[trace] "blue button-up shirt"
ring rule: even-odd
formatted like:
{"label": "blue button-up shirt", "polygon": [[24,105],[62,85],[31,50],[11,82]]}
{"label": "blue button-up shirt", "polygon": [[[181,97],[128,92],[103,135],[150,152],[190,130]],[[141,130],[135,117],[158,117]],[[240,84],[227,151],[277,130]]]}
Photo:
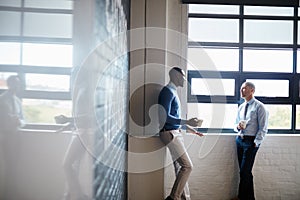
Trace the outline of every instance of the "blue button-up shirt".
{"label": "blue button-up shirt", "polygon": [[[238,133],[243,135],[250,136],[255,136],[255,140],[254,141],[257,146],[260,145],[264,138],[268,130],[267,131],[268,121],[268,112],[265,107],[263,103],[254,98],[252,98],[249,102],[245,102],[239,106],[235,124],[235,131],[240,132]],[[247,124],[245,130],[237,130],[237,126],[241,120],[246,120]],[[245,108],[246,104],[250,104],[248,106],[246,117],[244,119]]]}
{"label": "blue button-up shirt", "polygon": [[180,125],[181,121],[181,107],[180,102],[176,88],[176,86],[171,82],[163,88],[160,93],[158,99],[158,104],[161,105],[166,113],[166,115],[164,115],[160,111],[159,115],[160,127],[167,130],[171,130],[178,129],[182,126]]}

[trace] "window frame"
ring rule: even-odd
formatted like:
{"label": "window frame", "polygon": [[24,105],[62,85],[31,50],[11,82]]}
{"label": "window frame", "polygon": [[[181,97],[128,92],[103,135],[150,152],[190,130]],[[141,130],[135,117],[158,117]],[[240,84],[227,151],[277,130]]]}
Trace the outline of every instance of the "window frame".
{"label": "window frame", "polygon": [[[300,49],[297,36],[298,32],[298,25],[300,18],[298,15],[298,7],[293,5],[294,11],[294,16],[270,16],[248,15],[244,15],[244,5],[240,5],[240,14],[211,14],[191,13],[187,14],[189,18],[231,18],[239,19],[239,43],[210,42],[200,41],[188,41],[188,48],[195,48],[200,47],[209,48],[213,47],[228,48],[239,48],[239,67],[238,71],[222,71],[188,70],[187,75],[188,86],[187,89],[187,103],[217,103],[236,104],[240,105],[243,101],[240,97],[240,87],[246,79],[281,80],[289,80],[289,97],[266,97],[256,96],[256,98],[266,104],[278,105],[281,104],[287,104],[292,106],[291,127],[290,129],[269,129],[269,133],[277,133],[300,134],[300,127],[296,130],[296,106],[300,104],[299,90],[300,82],[300,73],[297,73],[297,53]],[[263,20],[293,20],[293,44],[248,43],[244,43],[244,20],[248,19]],[[292,73],[288,72],[243,72],[243,50],[248,48],[257,49],[285,49],[293,51],[293,68]],[[211,78],[213,77],[225,78],[230,78],[235,80],[235,96],[217,96],[195,95],[191,95],[191,78]],[[225,129],[221,128],[217,129],[213,128],[199,128],[200,131],[214,132],[215,131],[222,133],[232,133],[232,129]]]}
{"label": "window frame", "polygon": [[[20,51],[20,63],[11,65],[11,64],[0,64],[0,72],[7,72],[16,73],[20,78],[25,89],[26,85],[25,77],[27,73],[34,74],[59,75],[66,75],[71,77],[71,73],[74,66],[69,67],[53,66],[42,66],[24,65],[22,62],[22,44],[26,43],[45,44],[69,45],[73,46],[73,40],[72,35],[70,38],[62,37],[58,38],[49,36],[24,36],[24,13],[54,14],[65,14],[69,15],[73,18],[73,9],[43,8],[39,8],[25,7],[25,1],[21,0],[21,7],[5,6],[0,6],[0,11],[8,11],[19,12],[21,20],[19,27],[20,31],[17,36],[3,35],[0,36],[0,42],[12,42],[21,44]],[[71,100],[71,85],[67,91],[53,91],[31,90],[24,90],[19,98],[30,99],[58,100]],[[30,129],[43,129],[48,130],[52,127],[57,125],[52,123],[43,125],[38,123],[30,124],[26,125],[26,127],[30,127]],[[0,94],[7,90],[4,89],[0,89]]]}

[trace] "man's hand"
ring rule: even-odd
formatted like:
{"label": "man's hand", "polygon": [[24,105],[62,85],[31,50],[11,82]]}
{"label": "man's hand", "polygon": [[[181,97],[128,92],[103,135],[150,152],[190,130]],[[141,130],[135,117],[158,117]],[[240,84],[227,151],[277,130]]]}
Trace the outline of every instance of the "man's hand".
{"label": "man's hand", "polygon": [[205,135],[204,134],[200,132],[199,132],[190,126],[188,125],[186,125],[188,133],[189,132],[195,134],[201,137]]}
{"label": "man's hand", "polygon": [[243,125],[240,123],[237,125],[237,129],[240,130],[244,130],[245,129]]}
{"label": "man's hand", "polygon": [[255,148],[260,146],[260,144],[257,145],[255,142],[254,145]]}
{"label": "man's hand", "polygon": [[201,137],[205,135],[204,134],[200,132],[197,132],[193,133]]}
{"label": "man's hand", "polygon": [[68,117],[64,115],[59,115],[54,117],[57,124],[64,124],[72,121],[72,118]]}
{"label": "man's hand", "polygon": [[195,118],[192,118],[186,121],[186,124],[192,126],[192,127],[196,127],[198,124],[198,120],[195,116]]}
{"label": "man's hand", "polygon": [[12,124],[11,125],[15,127],[17,127],[21,126],[21,122],[18,116],[14,115],[10,115],[10,119],[12,120],[10,120]]}
{"label": "man's hand", "polygon": [[239,130],[244,130],[246,127],[246,123],[248,123],[244,120],[241,120],[238,125],[237,128]]}

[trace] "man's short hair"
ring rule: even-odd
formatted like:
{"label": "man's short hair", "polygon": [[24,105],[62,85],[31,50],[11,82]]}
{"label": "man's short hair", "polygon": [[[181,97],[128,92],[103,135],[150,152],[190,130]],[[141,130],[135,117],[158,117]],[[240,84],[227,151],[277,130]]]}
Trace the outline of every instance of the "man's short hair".
{"label": "man's short hair", "polygon": [[255,91],[255,87],[254,83],[250,82],[246,81],[248,82],[245,82],[245,85],[248,86]]}
{"label": "man's short hair", "polygon": [[20,79],[18,75],[12,75],[8,77],[6,81],[8,87],[10,87],[14,85],[15,85],[16,81],[19,79]]}
{"label": "man's short hair", "polygon": [[182,69],[179,67],[176,66],[174,67],[169,71],[169,75],[170,77],[176,75],[174,74],[179,73],[184,76],[185,76],[185,74],[183,70],[184,69]]}

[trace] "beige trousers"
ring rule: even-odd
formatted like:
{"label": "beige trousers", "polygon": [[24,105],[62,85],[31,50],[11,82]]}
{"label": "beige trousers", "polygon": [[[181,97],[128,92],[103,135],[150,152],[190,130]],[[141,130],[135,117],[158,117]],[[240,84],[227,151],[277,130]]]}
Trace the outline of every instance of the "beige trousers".
{"label": "beige trousers", "polygon": [[173,130],[169,131],[166,131],[160,132],[160,138],[165,145],[167,145],[168,148],[171,154],[175,170],[176,178],[174,183],[172,189],[170,196],[175,200],[190,200],[190,194],[188,184],[187,182],[193,167],[191,160],[184,145],[183,137],[180,131],[181,130]]}

